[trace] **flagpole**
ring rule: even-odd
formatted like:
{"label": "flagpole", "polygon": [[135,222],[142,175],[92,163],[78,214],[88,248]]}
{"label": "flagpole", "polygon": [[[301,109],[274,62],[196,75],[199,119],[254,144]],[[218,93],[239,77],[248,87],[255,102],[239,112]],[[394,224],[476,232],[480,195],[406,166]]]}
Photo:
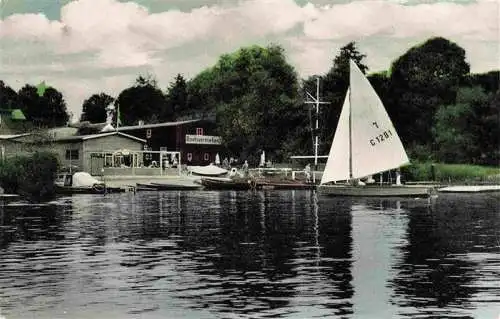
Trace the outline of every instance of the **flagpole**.
{"label": "flagpole", "polygon": [[318,161],[319,155],[318,157],[319,137],[319,110],[320,104],[330,104],[330,102],[325,102],[320,100],[320,77],[316,77],[316,97],[313,97],[310,93],[306,91],[306,95],[313,101],[306,101],[305,104],[314,104],[315,106],[316,115],[314,133],[315,136],[314,141],[314,164],[313,179],[313,183],[316,184],[316,172],[318,169]]}
{"label": "flagpole", "polygon": [[117,106],[116,111],[116,131],[118,131],[119,123],[119,118],[120,114],[119,110],[119,106]]}

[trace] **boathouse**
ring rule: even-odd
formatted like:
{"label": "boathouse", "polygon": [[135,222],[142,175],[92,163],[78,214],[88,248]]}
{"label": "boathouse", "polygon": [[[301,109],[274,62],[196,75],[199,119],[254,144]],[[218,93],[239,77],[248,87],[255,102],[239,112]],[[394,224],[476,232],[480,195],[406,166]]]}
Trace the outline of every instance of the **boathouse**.
{"label": "boathouse", "polygon": [[85,135],[92,134],[96,134],[106,131],[117,131],[146,140],[141,150],[145,151],[144,162],[147,167],[154,162],[158,163],[160,160],[160,152],[175,152],[181,155],[177,161],[187,165],[207,165],[214,162],[217,153],[221,153],[222,149],[222,138],[216,134],[216,125],[215,120],[209,119],[191,119],[181,121],[146,124],[140,120],[138,125],[113,127],[110,123],[90,123],[86,122],[73,124],[72,126],[78,129],[79,134]]}
{"label": "boathouse", "polygon": [[36,131],[20,134],[8,134],[0,135],[0,148],[2,158],[18,154],[44,150],[56,153],[63,167],[85,171],[93,175],[161,175],[166,173],[166,169],[173,168],[180,171],[182,165],[207,165],[215,161],[216,154],[222,151],[222,138],[214,134],[215,130],[215,122],[211,120],[199,120],[194,120],[149,124],[140,123],[133,126],[126,126],[115,128],[108,123],[75,123],[70,126]]}
{"label": "boathouse", "polygon": [[207,119],[195,119],[191,120],[150,124],[139,123],[139,125],[118,127],[117,131],[125,133],[146,140],[143,150],[148,151],[154,151],[151,158],[145,161],[160,161],[159,152],[169,151],[170,152],[179,152],[181,157],[179,161],[187,165],[207,165],[214,162],[217,153],[221,152],[222,148],[222,138],[215,134],[216,127],[215,121]]}
{"label": "boathouse", "polygon": [[[31,133],[12,135],[4,135],[0,136],[0,148],[2,152],[2,157],[6,157],[24,153],[31,153],[35,151],[49,151],[57,155],[63,168],[71,169],[77,171],[85,171],[95,175],[102,175],[104,167],[122,167],[127,160],[127,155],[135,151],[141,152],[144,144],[145,140],[117,131],[98,134],[82,135],[71,135],[72,128],[59,128],[55,134],[55,130],[43,132],[43,134]],[[143,166],[142,157],[137,156],[133,164],[138,167]],[[132,166],[132,162],[130,161],[129,166]]]}

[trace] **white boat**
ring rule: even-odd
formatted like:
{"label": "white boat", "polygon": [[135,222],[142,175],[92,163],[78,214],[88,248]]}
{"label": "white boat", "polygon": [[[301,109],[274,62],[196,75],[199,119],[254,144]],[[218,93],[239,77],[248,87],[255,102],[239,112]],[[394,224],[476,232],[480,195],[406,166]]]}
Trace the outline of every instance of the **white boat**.
{"label": "white boat", "polygon": [[76,172],[74,173],[64,173],[58,174],[56,181],[55,179],[56,192],[61,193],[68,194],[79,193],[102,194],[110,190],[107,189],[105,184],[93,177],[87,172]]}
{"label": "white boat", "polygon": [[[380,99],[366,77],[357,66],[354,61],[350,60],[350,85],[347,92],[327,161],[318,190],[321,194],[343,196],[394,197],[427,197],[433,192],[433,187],[418,185],[390,185],[357,183],[360,179],[365,178],[409,164],[409,159],[398,135]],[[347,181],[343,184],[336,184],[342,181]]]}
{"label": "white boat", "polygon": [[228,174],[228,170],[217,166],[212,164],[205,166],[191,166],[187,168],[190,174],[201,176],[219,176]]}

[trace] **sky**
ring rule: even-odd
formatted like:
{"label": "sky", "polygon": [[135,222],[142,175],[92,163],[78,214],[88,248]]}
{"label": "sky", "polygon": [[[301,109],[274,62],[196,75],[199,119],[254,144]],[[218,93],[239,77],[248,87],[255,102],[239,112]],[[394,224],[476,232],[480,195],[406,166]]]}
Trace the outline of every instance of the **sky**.
{"label": "sky", "polygon": [[232,52],[243,46],[279,44],[285,48],[288,61],[295,67],[300,77],[326,73],[332,64],[332,60],[342,46],[355,40],[361,52],[367,55],[366,62],[370,72],[387,70],[393,61],[412,47],[434,36],[442,36],[456,43],[466,50],[468,61],[474,73],[500,69],[500,0],[467,0],[449,1],[427,0],[147,0],[0,0],[0,79],[18,91],[26,82],[35,85],[43,81],[61,91],[75,120],[80,116],[83,101],[94,93],[105,92],[115,97],[141,74],[153,74],[162,89],[166,89],[178,72],[190,79],[204,69],[214,65],[221,54]]}

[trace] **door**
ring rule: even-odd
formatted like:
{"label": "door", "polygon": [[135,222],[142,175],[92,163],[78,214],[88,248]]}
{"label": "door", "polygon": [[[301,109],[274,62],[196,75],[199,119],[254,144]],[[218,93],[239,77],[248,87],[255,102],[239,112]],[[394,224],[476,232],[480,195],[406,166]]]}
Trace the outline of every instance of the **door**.
{"label": "door", "polygon": [[96,176],[101,176],[102,174],[102,170],[104,167],[104,156],[101,154],[91,154],[90,169],[90,174]]}

